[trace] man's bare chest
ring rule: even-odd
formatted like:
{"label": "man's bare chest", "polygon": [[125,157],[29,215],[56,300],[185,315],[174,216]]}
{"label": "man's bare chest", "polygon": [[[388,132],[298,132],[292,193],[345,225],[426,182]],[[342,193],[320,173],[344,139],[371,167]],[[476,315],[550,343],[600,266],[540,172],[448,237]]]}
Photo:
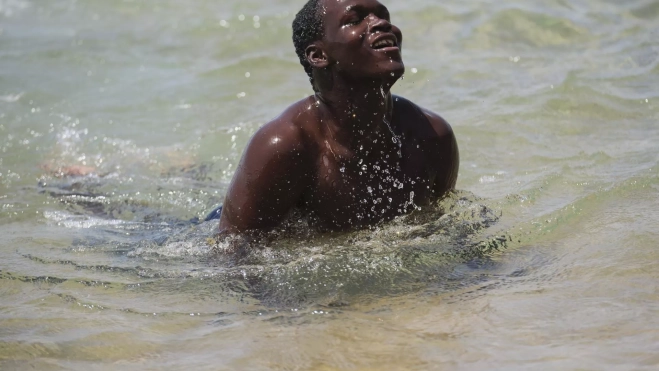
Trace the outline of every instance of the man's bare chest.
{"label": "man's bare chest", "polygon": [[317,164],[315,176],[305,197],[305,207],[322,224],[337,228],[346,228],[375,223],[382,220],[387,220],[409,212],[428,203],[432,197],[431,187],[435,175],[422,152],[418,150],[407,148],[401,156],[394,153],[387,155],[363,158],[356,156],[348,160],[341,161],[330,151],[322,153]]}

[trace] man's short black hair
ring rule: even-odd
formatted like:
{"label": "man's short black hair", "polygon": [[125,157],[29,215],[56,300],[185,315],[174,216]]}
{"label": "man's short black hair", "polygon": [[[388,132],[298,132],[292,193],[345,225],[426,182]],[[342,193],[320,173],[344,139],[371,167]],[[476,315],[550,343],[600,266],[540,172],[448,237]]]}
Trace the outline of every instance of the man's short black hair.
{"label": "man's short black hair", "polygon": [[312,43],[322,38],[323,34],[323,15],[321,7],[321,0],[309,0],[297,14],[292,24],[293,32],[293,41],[297,55],[305,71],[308,75],[313,86],[312,68],[306,57],[305,52],[306,48]]}

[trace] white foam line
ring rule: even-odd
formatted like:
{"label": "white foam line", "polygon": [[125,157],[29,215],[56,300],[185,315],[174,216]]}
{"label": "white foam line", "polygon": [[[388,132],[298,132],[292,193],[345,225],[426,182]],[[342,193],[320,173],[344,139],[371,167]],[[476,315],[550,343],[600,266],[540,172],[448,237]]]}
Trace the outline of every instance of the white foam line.
{"label": "white foam line", "polygon": [[2,96],[0,96],[0,101],[6,102],[9,103],[14,103],[18,101],[23,97],[25,93],[23,92],[16,94],[10,94]]}
{"label": "white foam line", "polygon": [[[129,222],[115,219],[111,220],[97,218],[93,218],[71,215],[71,214],[55,211],[46,211],[42,214],[48,219],[57,222],[58,224],[67,228],[83,229],[87,229],[99,226],[140,226],[144,225],[151,226],[155,224],[136,222]],[[167,223],[161,223],[161,225],[167,225]]]}

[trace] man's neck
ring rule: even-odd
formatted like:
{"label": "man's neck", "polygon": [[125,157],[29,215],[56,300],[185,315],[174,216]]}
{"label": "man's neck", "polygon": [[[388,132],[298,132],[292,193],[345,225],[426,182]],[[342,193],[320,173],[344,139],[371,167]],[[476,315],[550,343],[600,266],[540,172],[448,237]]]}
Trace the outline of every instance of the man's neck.
{"label": "man's neck", "polygon": [[384,135],[390,135],[391,128],[387,128],[392,119],[393,109],[393,102],[390,90],[390,83],[373,81],[375,82],[353,84],[348,84],[336,80],[331,89],[322,89],[316,93],[316,98],[324,107],[329,117],[325,117],[326,127],[333,139],[352,148],[357,148],[365,144],[369,144],[375,139]]}

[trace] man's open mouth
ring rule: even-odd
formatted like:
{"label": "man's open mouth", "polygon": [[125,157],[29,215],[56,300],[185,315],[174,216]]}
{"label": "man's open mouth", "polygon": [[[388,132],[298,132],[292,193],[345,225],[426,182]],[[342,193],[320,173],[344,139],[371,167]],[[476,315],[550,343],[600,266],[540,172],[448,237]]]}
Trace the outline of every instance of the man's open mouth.
{"label": "man's open mouth", "polygon": [[387,50],[391,48],[398,48],[398,44],[395,36],[391,35],[384,35],[379,37],[378,37],[371,45],[373,49],[380,50]]}

